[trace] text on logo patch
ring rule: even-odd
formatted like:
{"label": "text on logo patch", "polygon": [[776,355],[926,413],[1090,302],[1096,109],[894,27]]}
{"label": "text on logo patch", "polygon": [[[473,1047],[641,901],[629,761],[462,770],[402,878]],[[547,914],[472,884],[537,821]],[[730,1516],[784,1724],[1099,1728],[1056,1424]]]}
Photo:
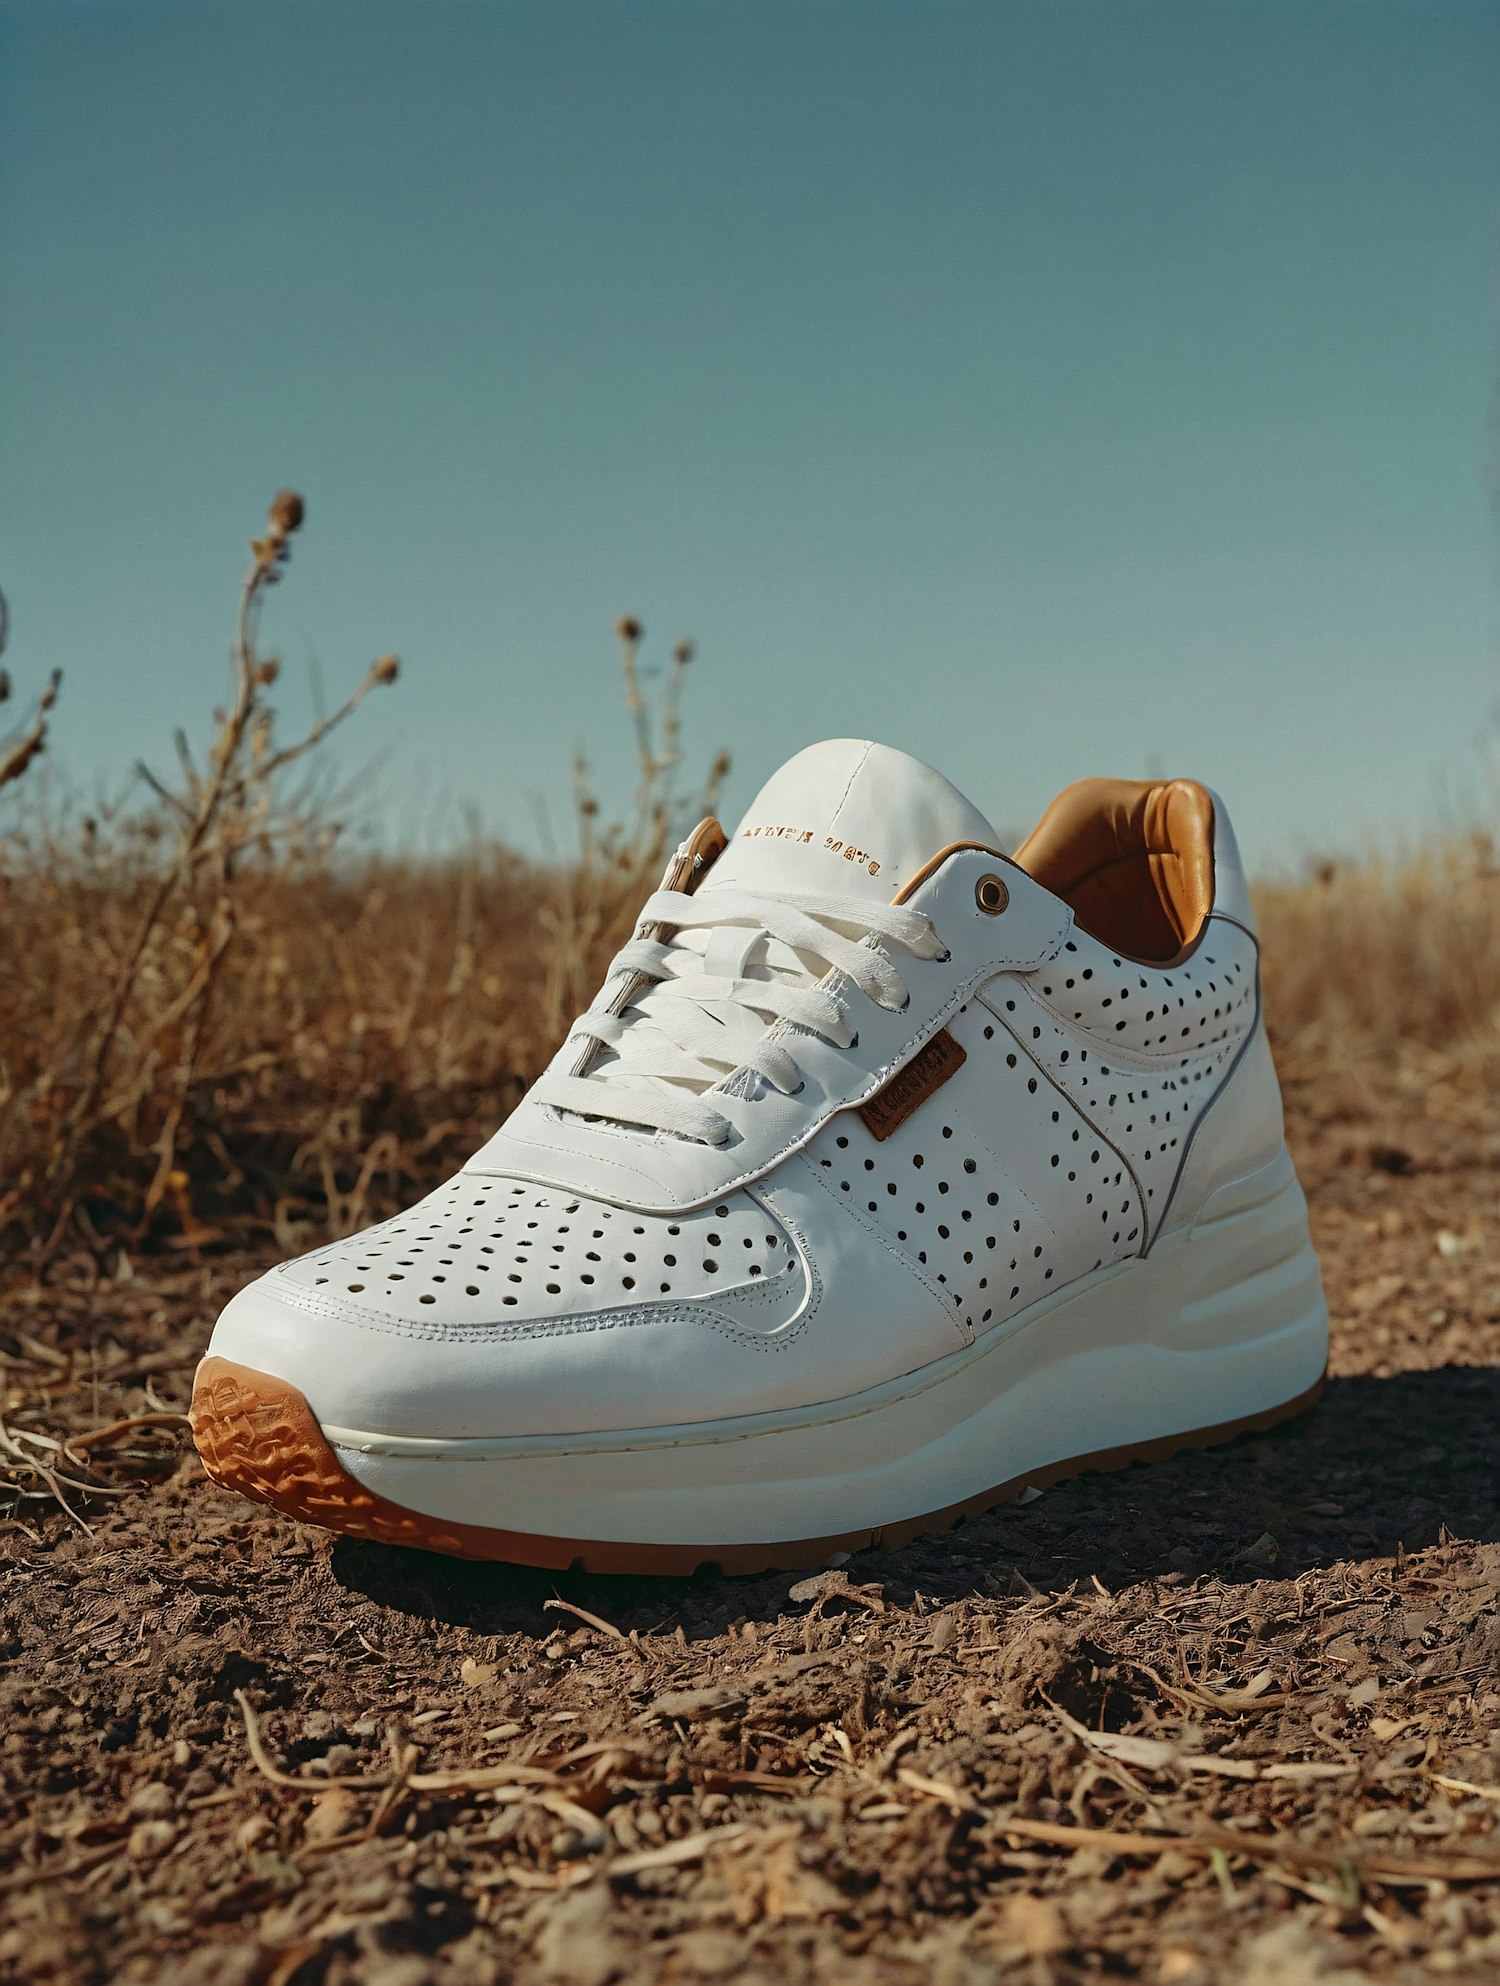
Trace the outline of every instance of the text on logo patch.
{"label": "text on logo patch", "polygon": [[965,1063],[965,1050],[950,1033],[942,1029],[862,1107],[858,1112],[876,1140],[884,1141]]}

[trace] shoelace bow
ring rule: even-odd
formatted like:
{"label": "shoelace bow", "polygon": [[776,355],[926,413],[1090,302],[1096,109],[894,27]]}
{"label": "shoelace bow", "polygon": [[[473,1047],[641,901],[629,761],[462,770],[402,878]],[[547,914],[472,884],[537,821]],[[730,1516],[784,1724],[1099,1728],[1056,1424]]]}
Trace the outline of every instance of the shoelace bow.
{"label": "shoelace bow", "polygon": [[[882,1007],[899,1012],[909,1000],[905,982],[875,940],[930,959],[942,951],[930,919],[905,907],[823,892],[780,895],[730,886],[690,895],[663,889],[647,900],[637,928],[669,927],[670,937],[635,936],[616,954],[598,1002],[575,1022],[568,1039],[581,1045],[583,1074],[545,1074],[530,1093],[547,1106],[713,1144],[723,1144],[733,1127],[702,1095],[743,1069],[782,1094],[795,1094],[804,1082],[791,1045],[800,1029],[847,1049],[858,1041],[840,997],[841,975]],[[620,1009],[621,974],[632,989]],[[607,1059],[586,1067],[601,1048]]]}

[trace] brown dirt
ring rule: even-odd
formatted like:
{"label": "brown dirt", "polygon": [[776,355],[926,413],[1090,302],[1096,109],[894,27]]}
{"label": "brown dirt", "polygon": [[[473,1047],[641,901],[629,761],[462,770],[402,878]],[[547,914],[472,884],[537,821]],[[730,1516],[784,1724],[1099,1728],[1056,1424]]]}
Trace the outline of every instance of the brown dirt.
{"label": "brown dirt", "polygon": [[[678,1581],[544,1574],[332,1538],[239,1500],[205,1479],[177,1420],[131,1427],[67,1458],[26,1436],[66,1439],[129,1417],[182,1411],[216,1307],[259,1263],[187,1259],[121,1283],[14,1290],[0,1318],[7,1439],[49,1471],[75,1522],[39,1473],[0,1540],[0,1979],[250,1986],[646,1980],[1066,1981],[1112,1977],[1206,1985],[1500,1977],[1500,1260],[1494,1224],[1500,1134],[1472,1095],[1445,1118],[1392,1088],[1355,1114],[1315,1088],[1293,1098],[1293,1126],[1335,1314],[1333,1381],[1312,1415],[1275,1433],[1113,1476],[1079,1478],[942,1535],[814,1575]],[[253,1759],[246,1710],[258,1722],[266,1772]]]}

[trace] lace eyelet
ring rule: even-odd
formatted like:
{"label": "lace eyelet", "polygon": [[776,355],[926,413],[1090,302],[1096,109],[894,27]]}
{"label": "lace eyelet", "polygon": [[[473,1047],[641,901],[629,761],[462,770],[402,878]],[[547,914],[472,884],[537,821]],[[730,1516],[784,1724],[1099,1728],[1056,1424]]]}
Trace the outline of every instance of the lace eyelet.
{"label": "lace eyelet", "polygon": [[979,878],[975,887],[975,897],[978,908],[986,915],[995,916],[1001,915],[1008,906],[1010,894],[1007,885],[1001,877],[992,873],[987,873]]}

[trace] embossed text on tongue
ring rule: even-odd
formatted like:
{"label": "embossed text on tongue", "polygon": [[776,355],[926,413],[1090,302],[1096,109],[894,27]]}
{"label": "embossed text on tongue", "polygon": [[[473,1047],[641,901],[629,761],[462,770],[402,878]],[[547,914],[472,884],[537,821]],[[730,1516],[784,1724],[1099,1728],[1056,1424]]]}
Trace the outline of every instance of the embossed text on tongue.
{"label": "embossed text on tongue", "polygon": [[959,841],[998,846],[994,828],[942,775],[916,758],[870,740],[838,739],[811,746],[794,756],[763,787],[701,887],[706,892],[731,887],[782,891],[837,890],[887,902],[944,848]]}

